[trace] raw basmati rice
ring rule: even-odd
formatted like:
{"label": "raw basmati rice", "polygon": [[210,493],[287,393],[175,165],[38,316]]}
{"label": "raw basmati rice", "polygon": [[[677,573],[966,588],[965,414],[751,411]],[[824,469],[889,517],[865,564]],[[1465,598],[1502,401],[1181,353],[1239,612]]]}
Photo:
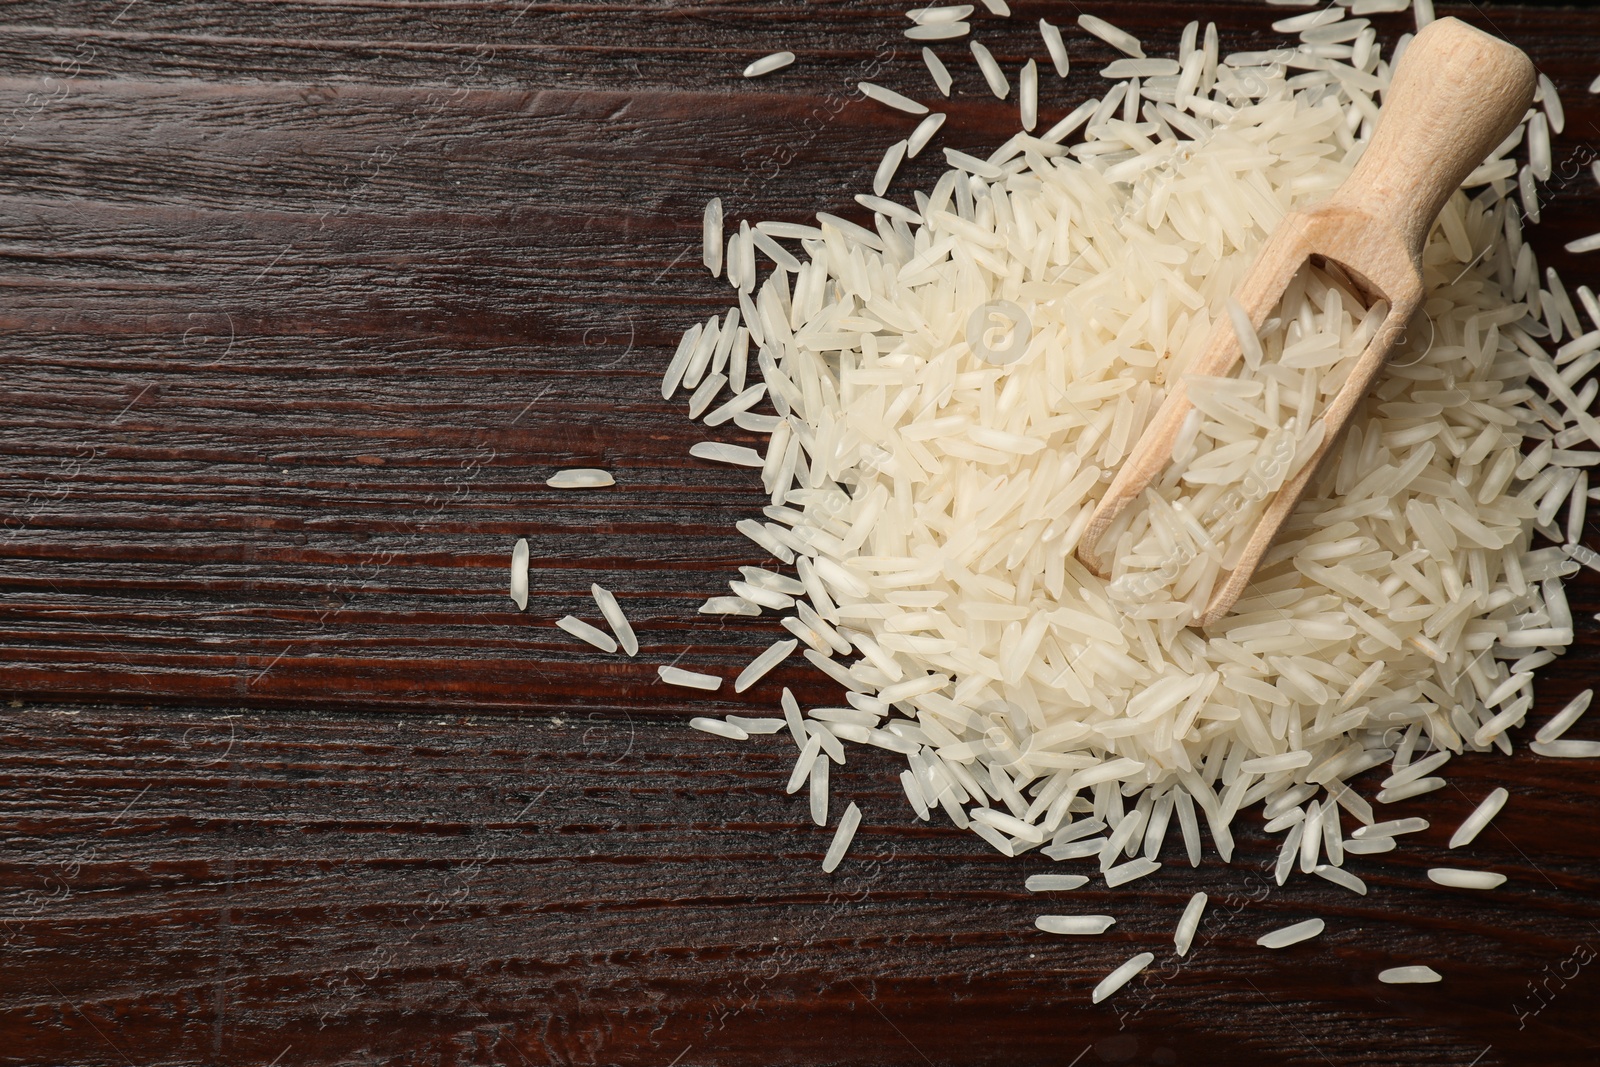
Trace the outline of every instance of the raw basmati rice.
{"label": "raw basmati rice", "polygon": [[945,122],[947,117],[945,113],[932,113],[922,120],[907,140],[906,158],[913,158],[921,151]]}
{"label": "raw basmati rice", "polygon": [[[792,273],[798,273],[801,267],[799,260],[777,243],[771,236],[760,230],[753,230],[750,235],[754,247],[762,251],[777,266]],[[739,390],[744,380],[741,376],[734,387]]]}
{"label": "raw basmati rice", "polygon": [[1386,984],[1404,984],[1435,983],[1441,981],[1441,975],[1429,966],[1423,965],[1410,965],[1386,969],[1378,974],[1379,981]]}
{"label": "raw basmati rice", "polygon": [[915,41],[944,40],[963,36],[970,32],[970,23],[959,22],[941,23],[915,26],[903,32],[906,38]]}
{"label": "raw basmati rice", "polygon": [[1547,74],[1541,72],[1538,76],[1538,91],[1536,97],[1543,107],[1551,132],[1559,135],[1564,131],[1565,125],[1564,109],[1557,88]]}
{"label": "raw basmati rice", "polygon": [[968,4],[958,5],[930,6],[905,12],[906,17],[918,24],[924,25],[946,23],[965,20],[975,11],[975,6]]}
{"label": "raw basmati rice", "polygon": [[1471,843],[1503,807],[1508,798],[1508,791],[1502,787],[1497,787],[1474,809],[1450,838],[1448,847],[1452,849]]}
{"label": "raw basmati rice", "polygon": [[1344,851],[1349,854],[1358,855],[1371,855],[1392,851],[1397,847],[1394,839],[1390,837],[1368,837],[1359,839],[1346,839],[1343,843]]}
{"label": "raw basmati rice", "polygon": [[1109,929],[1116,921],[1114,917],[1107,915],[1041,915],[1036,918],[1035,925],[1042,932],[1060,935],[1099,935]]}
{"label": "raw basmati rice", "polygon": [[558,621],[557,626],[566,632],[582,640],[607,653],[615,652],[618,646],[616,641],[609,635],[595,627],[569,614]]}
{"label": "raw basmati rice", "polygon": [[863,81],[858,83],[859,90],[867,97],[893,108],[915,115],[927,114],[928,110],[926,106],[899,93],[870,82]]}
{"label": "raw basmati rice", "polygon": [[1069,55],[1059,28],[1042,18],[1039,23],[1040,33],[1058,76],[1064,79],[1068,76],[1070,68]]}
{"label": "raw basmati rice", "polygon": [[847,724],[830,724],[807,719],[812,736],[816,737],[823,750],[834,762],[842,765],[845,761],[845,753],[840,740],[842,735],[840,731],[849,728]]}
{"label": "raw basmati rice", "polygon": [[736,580],[729,583],[735,595],[761,607],[783,610],[792,606],[795,602],[791,595],[750,583]]}
{"label": "raw basmati rice", "polygon": [[808,781],[813,767],[822,749],[821,730],[809,735],[800,752],[792,769],[786,787],[786,792],[791,795],[798,791],[802,784]]}
{"label": "raw basmati rice", "polygon": [[734,715],[727,715],[724,720],[729,724],[744,730],[751,735],[765,735],[774,734],[784,729],[786,722],[784,718],[760,717],[749,717]]}
{"label": "raw basmati rice", "polygon": [[1123,864],[1111,867],[1103,872],[1107,888],[1112,888],[1147,876],[1161,868],[1161,863],[1144,857],[1140,857]]}
{"label": "raw basmati rice", "polygon": [[1116,60],[1101,70],[1101,76],[1108,79],[1162,76],[1176,76],[1179,72],[1179,65],[1176,61],[1168,59],[1128,59]]}
{"label": "raw basmati rice", "polygon": [[[723,236],[724,230],[723,209],[720,197],[713,197],[705,206],[702,219],[703,263],[714,278],[720,275],[723,263]],[[746,77],[750,76],[747,68]],[[664,393],[664,397],[670,394]]]}
{"label": "raw basmati rice", "polygon": [[806,590],[803,583],[776,572],[761,567],[741,566],[739,570],[748,584],[757,587],[796,596],[803,594]]}
{"label": "raw basmati rice", "polygon": [[1205,892],[1196,892],[1187,903],[1175,929],[1174,936],[1175,950],[1180,957],[1186,956],[1191,946],[1209,898]]}
{"label": "raw basmati rice", "polygon": [[519,611],[524,611],[527,605],[529,586],[529,547],[526,539],[520,538],[514,543],[510,569],[509,595]]}
{"label": "raw basmati rice", "polygon": [[722,680],[719,676],[689,671],[669,666],[658,666],[658,675],[661,680],[669,684],[691,688],[714,691],[720,687]]}
{"label": "raw basmati rice", "polygon": [[906,158],[908,146],[907,140],[893,142],[886,151],[873,178],[873,193],[880,197],[884,195],[902,161]]}
{"label": "raw basmati rice", "polygon": [[1115,48],[1136,59],[1146,58],[1140,42],[1137,38],[1102,19],[1088,14],[1080,14],[1077,21],[1078,25],[1087,32]]}
{"label": "raw basmati rice", "polygon": [[971,41],[969,47],[990,91],[999,99],[1005,99],[1011,89],[1000,66],[988,48],[978,41]]}
{"label": "raw basmati rice", "polygon": [[1030,59],[1023,67],[1019,77],[1019,94],[1020,122],[1023,129],[1030,132],[1037,126],[1038,92],[1038,75],[1035,61]]}
{"label": "raw basmati rice", "polygon": [[546,483],[549,487],[561,489],[606,487],[615,484],[613,476],[607,470],[579,468],[558,471],[549,478]]}
{"label": "raw basmati rice", "polygon": [[1107,839],[1102,837],[1088,839],[1053,845],[1041,850],[1044,855],[1058,861],[1082,858],[1099,854],[1107,843]]}
{"label": "raw basmati rice", "polygon": [[[698,323],[685,332],[664,376],[661,391],[662,399],[668,399],[674,394],[681,383],[690,361],[696,351],[703,326]],[[721,262],[719,250],[717,262]]]}
{"label": "raw basmati rice", "polygon": [[831,841],[823,861],[822,867],[825,873],[832,873],[839,865],[852,842],[861,820],[861,812],[855,803],[851,802],[842,816],[834,836]]}
{"label": "raw basmati rice", "polygon": [[1285,34],[1296,34],[1343,20],[1344,12],[1340,7],[1329,7],[1275,21],[1270,25],[1274,32]]}
{"label": "raw basmati rice", "polygon": [[720,442],[699,442],[691,446],[690,454],[698,458],[747,467],[762,467],[765,462],[764,457],[749,447],[728,444]]}
{"label": "raw basmati rice", "polygon": [[1529,750],[1538,755],[1553,758],[1600,758],[1600,742],[1591,741],[1561,740],[1542,742],[1536,740],[1529,745]]}
{"label": "raw basmati rice", "polygon": [[749,736],[748,732],[738,726],[723,720],[706,717],[695,717],[690,719],[689,726],[694,729],[728,739],[739,741],[747,740]]}
{"label": "raw basmati rice", "polygon": [[[1374,799],[1383,804],[1395,803],[1441,789],[1447,784],[1445,779],[1440,777],[1427,777],[1410,781],[1402,785],[1380,790]],[[1474,735],[1474,743],[1484,743],[1478,740],[1479,735]]]}
{"label": "raw basmati rice", "polygon": [[765,75],[793,64],[796,56],[791,52],[779,51],[750,63],[744,70],[742,75],[746,78],[753,78]]}
{"label": "raw basmati rice", "polygon": [[1552,150],[1550,140],[1548,121],[1544,113],[1534,114],[1527,127],[1529,167],[1534,177],[1541,182],[1550,179],[1553,168]]}
{"label": "raw basmati rice", "polygon": [[1140,973],[1154,960],[1154,954],[1144,951],[1132,957],[1109,974],[1096,985],[1091,996],[1092,1003],[1098,1004],[1119,990]]}
{"label": "raw basmati rice", "polygon": [[923,795],[914,772],[908,769],[899,773],[902,788],[917,817],[923,821],[929,821],[931,814],[926,800]]}
{"label": "raw basmati rice", "polygon": [[1329,881],[1363,896],[1367,895],[1367,887],[1365,882],[1360,878],[1336,865],[1326,864],[1317,864],[1311,872]]}
{"label": "raw basmati rice", "polygon": [[1437,884],[1453,888],[1488,890],[1500,887],[1506,880],[1506,876],[1498,873],[1481,871],[1474,871],[1452,868],[1429,868],[1428,873],[1429,879]]}
{"label": "raw basmati rice", "polygon": [[[842,764],[845,740],[903,753],[902,789],[920,819],[938,810],[1009,856],[1039,845],[1050,859],[1095,858],[1111,885],[1152,872],[1174,813],[1192,866],[1201,861],[1197,804],[1226,860],[1233,815],[1259,801],[1282,842],[1279,877],[1298,867],[1359,894],[1367,883],[1340,868],[1345,855],[1380,855],[1426,820],[1376,820],[1348,779],[1392,760],[1380,802],[1432,792],[1450,752],[1498,746],[1532,706],[1532,678],[1576,633],[1559,581],[1591,551],[1576,543],[1600,421],[1589,415],[1591,357],[1572,299],[1523,242],[1511,191],[1515,148],[1538,153],[1537,119],[1491,158],[1444,209],[1424,254],[1430,331],[1403,341],[1233,613],[1204,631],[1187,626],[1269,486],[1313,452],[1323,407],[1341,385],[1346,356],[1383,318],[1337,266],[1314,264],[1292,283],[1273,322],[1237,325],[1244,367],[1233,377],[1185,382],[1198,402],[1172,477],[1125,533],[1111,584],[1088,575],[1071,556],[1098,494],[1212,325],[1230,315],[1229,291],[1279,217],[1331,193],[1359,154],[1396,56],[1331,7],[1295,22],[1301,43],[1224,60],[1214,27],[1186,27],[1176,58],[1146,57],[1137,39],[1089,15],[1079,25],[1130,56],[1106,68],[1117,84],[1036,138],[1021,132],[989,156],[946,150],[951,169],[908,207],[882,198],[899,160],[857,202],[874,214],[871,228],[819,212],[816,226],[762,222],[751,233],[800,243],[763,285],[754,277],[753,240],[734,235],[741,317],[691,327],[663,382],[664,395],[733,371],[740,329],[758,346],[767,451],[698,456],[760,468],[770,522],[742,519],[738,530],[799,574],[781,589],[747,577],[746,594],[795,598],[787,643],[849,692],[850,707],[784,717],[801,755],[795,783],[813,779],[820,752]],[[997,98],[1010,90],[987,48],[971,48]],[[945,116],[929,115],[903,144],[906,158],[927,144]],[[1563,506],[1570,548],[1533,549],[1534,531],[1560,537]],[[950,27],[967,14],[924,12],[913,30]],[[1037,66],[1023,68],[1019,110],[1037,99]],[[1556,734],[1533,749],[1600,754]],[[1228,194],[1187,178],[1211,168],[1226,176]],[[1577,290],[1599,334],[1600,306]]]}
{"label": "raw basmati rice", "polygon": [[1088,877],[1081,875],[1061,875],[1041,874],[1029,876],[1025,883],[1025,888],[1031,892],[1043,892],[1070,891],[1081,887],[1089,881]]}
{"label": "raw basmati rice", "polygon": [[763,383],[742,391],[706,415],[703,421],[708,426],[720,425],[732,418],[737,422],[738,417],[766,397],[766,387]]}
{"label": "raw basmati rice", "polygon": [[784,719],[796,747],[803,750],[810,734],[803,721],[798,703],[788,688],[784,686],[780,695],[780,705],[784,714]]}
{"label": "raw basmati rice", "polygon": [[742,692],[759,680],[775,666],[794,652],[799,642],[793,639],[786,639],[776,642],[757,656],[738,676],[734,684],[734,692]]}
{"label": "raw basmati rice", "polygon": [[636,655],[639,647],[635,633],[613,594],[608,590],[598,584],[591,584],[591,593],[606,620],[626,654],[631,657]]}
{"label": "raw basmati rice", "polygon": [[1593,689],[1586,689],[1573,698],[1545,724],[1535,733],[1536,741],[1546,744],[1558,740],[1590,707],[1593,697]]}
{"label": "raw basmati rice", "polygon": [[1423,831],[1429,828],[1429,821],[1419,817],[1408,818],[1361,826],[1354,831],[1352,837],[1358,841],[1369,838],[1390,837]]}
{"label": "raw basmati rice", "polygon": [[[950,96],[953,80],[945,64],[932,49],[925,47],[921,50],[923,60],[940,93],[946,97]],[[909,153],[914,156],[915,152]],[[938,116],[942,121],[942,116]]]}
{"label": "raw basmati rice", "polygon": [[812,761],[809,782],[809,804],[812,821],[816,826],[823,827],[827,825],[828,816],[830,760],[818,758]]}
{"label": "raw basmati rice", "polygon": [[689,417],[694,420],[704,413],[709,406],[711,402],[727,383],[726,377],[720,373],[714,373],[704,379],[691,396],[688,408]]}
{"label": "raw basmati rice", "polygon": [[1256,939],[1259,946],[1271,949],[1284,948],[1321,935],[1325,928],[1325,922],[1320,918],[1313,918],[1268,932]]}
{"label": "raw basmati rice", "polygon": [[732,596],[711,597],[699,607],[698,613],[703,614],[758,616],[762,613],[760,607],[741,598]]}

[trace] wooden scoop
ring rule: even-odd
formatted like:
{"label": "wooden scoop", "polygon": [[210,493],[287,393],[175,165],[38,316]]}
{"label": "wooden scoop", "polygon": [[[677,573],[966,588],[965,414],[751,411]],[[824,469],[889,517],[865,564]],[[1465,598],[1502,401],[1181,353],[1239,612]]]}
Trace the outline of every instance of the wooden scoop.
{"label": "wooden scoop", "polygon": [[[1385,96],[1380,120],[1365,153],[1335,194],[1322,206],[1287,214],[1267,241],[1234,296],[1258,331],[1301,266],[1314,255],[1336,263],[1372,303],[1388,301],[1388,314],[1322,417],[1327,431],[1312,458],[1277,491],[1251,535],[1238,566],[1219,583],[1198,623],[1205,626],[1226,614],[1239,597],[1286,517],[1292,511],[1323,458],[1336,446],[1344,426],[1422,300],[1421,259],[1426,238],[1442,206],[1471,171],[1515,128],[1533,99],[1535,69],[1522,50],[1453,18],[1442,18],[1425,27],[1407,47]],[[1109,570],[1099,543],[1114,521],[1169,464],[1175,440],[1191,405],[1180,377],[1093,513],[1076,550],[1080,561],[1104,578]],[[1185,373],[1206,376],[1227,376],[1243,352],[1229,316],[1223,315],[1212,329],[1206,347]]]}

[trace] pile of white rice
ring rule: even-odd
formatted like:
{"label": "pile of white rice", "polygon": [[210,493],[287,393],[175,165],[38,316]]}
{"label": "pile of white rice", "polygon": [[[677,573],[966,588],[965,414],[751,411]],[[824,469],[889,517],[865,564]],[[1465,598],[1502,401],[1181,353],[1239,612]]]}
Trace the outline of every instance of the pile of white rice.
{"label": "pile of white rice", "polygon": [[[695,454],[757,468],[772,505],[739,528],[795,575],[755,569],[702,610],[750,615],[777,610],[795,640],[772,647],[738,680],[742,690],[795,648],[847,690],[847,706],[802,712],[784,692],[784,719],[696,720],[727,738],[787,728],[800,752],[790,791],[810,781],[816,821],[827,823],[827,763],[844,761],[843,741],[872,744],[905,755],[904,790],[918,817],[944,816],[1011,856],[1037,848],[1056,859],[1096,858],[1110,885],[1153,873],[1174,815],[1190,863],[1201,861],[1199,814],[1227,860],[1234,814],[1258,801],[1283,841],[1278,881],[1295,866],[1364,893],[1360,879],[1339,869],[1346,852],[1383,852],[1423,820],[1388,821],[1346,781],[1388,762],[1380,804],[1436,789],[1450,755],[1495,747],[1506,753],[1533,704],[1533,676],[1575,638],[1561,579],[1600,558],[1579,544],[1600,435],[1591,370],[1600,362],[1600,305],[1586,288],[1573,300],[1552,270],[1542,274],[1521,234],[1563,120],[1553,85],[1542,79],[1540,104],[1447,203],[1425,249],[1425,306],[1232,613],[1204,630],[1190,625],[1272,494],[1321,441],[1320,413],[1385,309],[1366,307],[1336,267],[1303,270],[1258,338],[1241,326],[1246,360],[1232,377],[1187,381],[1195,403],[1171,467],[1108,540],[1116,561],[1109,581],[1091,574],[1072,555],[1095,503],[1166,393],[1199,351],[1261,243],[1286,211],[1319,203],[1341,183],[1371,135],[1393,60],[1371,26],[1336,6],[1274,24],[1297,39],[1275,49],[1226,55],[1213,25],[1189,24],[1175,58],[1149,58],[1139,42],[1096,19],[1081,24],[1131,56],[1105,70],[1113,85],[1040,136],[1019,132],[985,159],[946,150],[953,168],[908,204],[863,194],[871,229],[822,213],[813,224],[741,223],[725,243],[720,201],[706,211],[706,264],[739,289],[737,305],[684,335],[662,392],[691,391],[690,414],[771,434],[765,452],[707,442]],[[1591,744],[1559,740],[1586,700],[1535,746],[1548,755],[1593,755]],[[1036,68],[1022,77],[1024,122],[1038,106]],[[956,25],[950,18],[913,12],[915,27]]]}

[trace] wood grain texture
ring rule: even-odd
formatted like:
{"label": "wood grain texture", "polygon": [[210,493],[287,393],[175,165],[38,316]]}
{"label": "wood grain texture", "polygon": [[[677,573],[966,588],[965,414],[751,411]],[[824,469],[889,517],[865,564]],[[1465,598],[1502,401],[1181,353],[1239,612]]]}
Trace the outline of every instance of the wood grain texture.
{"label": "wood grain texture", "polygon": [[[1576,811],[1600,811],[1600,789],[1546,760],[1521,763],[1515,799],[1475,845],[1448,853],[1448,831],[1504,773],[1503,760],[1472,757],[1451,764],[1453,789],[1396,806],[1437,822],[1395,859],[1351,858],[1372,889],[1365,899],[1311,877],[1276,888],[1262,869],[1276,849],[1249,817],[1235,865],[1180,863],[1133,887],[1028,895],[1023,877],[1064,865],[975,849],[970,834],[909,819],[886,753],[854,753],[833,784],[867,813],[851,855],[833,877],[819,871],[830,832],[810,825],[803,804],[781,792],[794,747],[781,735],[733,745],[661,719],[342,716],[41,708],[12,710],[0,718],[0,815],[8,861],[0,871],[0,1024],[9,1063],[500,1063],[784,1064],[1221,1063],[1587,1063],[1594,1057],[1590,1013],[1600,988],[1600,842],[1571,828]],[[1481,864],[1511,877],[1495,894],[1426,889],[1426,866]],[[1106,912],[1119,922],[1101,938],[1054,938],[1031,927],[1041,912]],[[1146,977],[1099,1007],[1087,993],[1112,966],[1145,949],[1158,955]],[[1213,905],[1187,961],[1172,954],[1170,930],[1189,893],[1210,892]],[[1330,925],[1321,939],[1276,953],[1254,946],[1261,932],[1316,914]],[[1438,986],[1382,987],[1379,969],[1428,961],[1448,977]]]}
{"label": "wood grain texture", "polygon": [[[1256,828],[1243,832],[1239,866],[1172,869],[1114,894],[1087,890],[1046,906],[1019,889],[1047,860],[1006,861],[966,833],[912,822],[883,753],[854,754],[834,787],[867,811],[855,851],[831,879],[817,865],[828,838],[782,790],[789,755],[780,737],[735,747],[683,730],[685,716],[769,707],[784,683],[814,704],[838,700],[802,661],[785,665],[748,693],[691,700],[654,682],[663,661],[731,674],[778,633],[774,621],[710,619],[692,609],[760,553],[731,529],[762,503],[746,474],[687,458],[703,433],[655,389],[679,330],[727,304],[727,291],[697,267],[700,204],[719,193],[734,219],[849,214],[886,144],[914,122],[854,93],[863,77],[932,97],[896,4],[195,3],[8,3],[0,20],[0,693],[25,702],[0,718],[0,1061],[31,1064],[396,1063],[842,1064],[1593,1063],[1600,938],[1599,796],[1587,766],[1525,757],[1453,762],[1452,789],[1397,806],[1436,825],[1395,864],[1354,863],[1375,890],[1365,900],[1311,879],[1268,889],[1257,868],[1269,846]],[[1562,89],[1569,115],[1535,248],[1573,284],[1600,276],[1559,244],[1597,228],[1595,67],[1600,25],[1580,9],[1439,7],[1519,43]],[[1425,882],[1455,821],[1499,781],[1514,800],[1469,856],[1512,877],[1498,894],[1445,893]],[[1100,12],[1166,49],[1190,16],[1216,18],[1233,48],[1266,43],[1277,7],[1136,2]],[[958,79],[941,145],[989,146],[1015,127],[1014,107],[991,98],[959,46],[941,45]],[[551,625],[569,611],[593,618],[590,581],[616,589],[644,645],[637,661],[591,654]],[[1586,578],[1571,590],[1581,643],[1542,680],[1541,717],[1595,675],[1597,588]],[[1034,21],[1072,22],[1072,8],[1019,2],[1009,23],[980,17],[980,34],[1008,66],[1042,53]],[[1090,90],[1111,49],[1071,30],[1072,79],[1041,79],[1047,121]],[[1203,887],[1219,902],[1189,963],[1163,950],[1183,900]],[[1112,934],[1080,942],[1038,935],[1032,916],[1067,909],[1118,914]],[[1159,956],[1148,978],[1099,1008],[1086,1003],[1097,977],[1141,948]],[[509,545],[522,535],[537,561],[529,612],[514,613],[503,591]],[[1331,920],[1318,942],[1268,956],[1254,936],[1315,911]],[[579,464],[616,471],[616,489],[578,494],[543,487],[551,470]],[[1379,987],[1381,967],[1432,961],[1449,979],[1434,987]],[[742,64],[781,45],[800,54],[794,69],[755,83],[737,77]],[[907,165],[896,188],[928,185],[940,166],[934,151]]]}

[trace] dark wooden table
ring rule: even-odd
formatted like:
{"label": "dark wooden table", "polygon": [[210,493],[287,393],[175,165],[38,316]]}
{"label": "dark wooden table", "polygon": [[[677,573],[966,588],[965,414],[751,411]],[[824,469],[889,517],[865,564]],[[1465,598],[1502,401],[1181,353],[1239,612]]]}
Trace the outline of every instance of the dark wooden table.
{"label": "dark wooden table", "polygon": [[[1395,806],[1436,824],[1390,864],[1354,859],[1368,898],[1299,876],[1280,890],[1262,873],[1275,847],[1247,817],[1235,866],[1177,867],[1115,893],[1080,890],[1072,906],[1118,915],[1114,933],[1080,942],[1038,935],[1022,880],[1051,862],[1003,859],[968,833],[912,821],[884,753],[854,755],[833,786],[867,814],[853,853],[833,877],[818,867],[828,837],[782,789],[791,750],[781,737],[729,744],[684,729],[687,715],[771,707],[782,683],[814,702],[838,699],[798,660],[744,695],[700,700],[655,683],[658,662],[731,670],[773,638],[773,622],[697,617],[693,607],[757,554],[731,527],[761,503],[747,476],[686,458],[701,433],[656,388],[678,330],[728,299],[697,265],[699,207],[720,193],[732,217],[795,219],[850,207],[903,118],[854,94],[862,77],[929,92],[898,7],[882,3],[665,4],[60,2],[0,8],[0,695],[0,1062],[26,1064],[1238,1064],[1579,1064],[1600,1058],[1591,1018],[1600,1001],[1600,797],[1592,765],[1519,756],[1455,760],[1449,789]],[[1600,227],[1592,178],[1600,111],[1584,90],[1600,63],[1600,18],[1579,8],[1448,8],[1523,45],[1564,91],[1569,119],[1536,248],[1574,284],[1600,275],[1559,245]],[[1192,14],[1217,20],[1236,49],[1268,40],[1267,23],[1293,9],[1132,1],[1091,7],[1167,50]],[[1425,880],[1456,821],[1497,782],[1513,800],[1464,858],[1511,876],[1500,893],[1441,892]],[[551,623],[588,602],[591,580],[617,589],[644,642],[637,661],[584,653]],[[946,45],[959,82],[943,144],[989,146],[1015,127],[958,48]],[[1573,587],[1582,641],[1541,680],[1540,719],[1594,675],[1596,584]],[[1073,22],[1077,7],[1019,1],[1011,23],[979,16],[979,34],[1008,65],[1043,53],[1033,21]],[[1090,89],[1110,50],[1073,29],[1071,83],[1043,78],[1047,118]],[[1203,887],[1214,906],[1187,961],[1172,956],[1169,931],[1185,898]],[[1111,1002],[1091,1007],[1088,990],[1112,965],[1146,948],[1158,962]],[[536,564],[529,612],[514,613],[504,593],[509,546],[527,536]],[[1279,954],[1254,947],[1259,932],[1314,913],[1329,919],[1327,935]],[[562,494],[542,485],[555,467],[609,467],[616,489]],[[1382,987],[1378,970],[1428,961],[1447,976],[1436,986]],[[743,63],[782,46],[802,57],[791,72],[749,84]],[[937,175],[933,151],[905,170],[901,189]]]}

